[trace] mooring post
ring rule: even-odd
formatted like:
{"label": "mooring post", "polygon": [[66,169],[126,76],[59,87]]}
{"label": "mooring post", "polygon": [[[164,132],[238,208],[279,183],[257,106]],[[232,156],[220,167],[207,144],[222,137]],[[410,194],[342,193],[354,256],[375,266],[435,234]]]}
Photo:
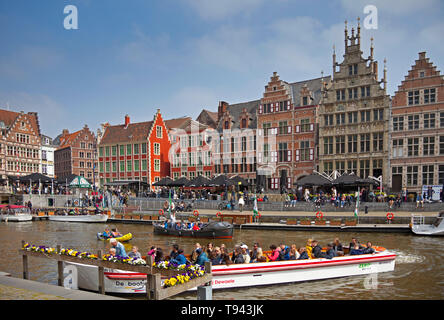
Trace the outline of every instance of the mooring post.
{"label": "mooring post", "polygon": [[[57,262],[58,268],[58,286],[64,286],[64,277],[63,268],[64,264],[62,260]],[[57,245],[57,253],[60,253],[61,249],[61,245]]]}
{"label": "mooring post", "polygon": [[[28,256],[24,254],[22,257],[23,257],[23,279],[29,279],[28,259]],[[23,239],[22,242],[22,249],[25,245],[26,243]]]}
{"label": "mooring post", "polygon": [[[203,286],[199,286],[197,289],[197,300],[212,300],[212,287],[211,282],[212,281],[208,282]],[[206,261],[208,262],[205,262],[205,274],[211,274],[212,270],[211,272],[212,265],[210,261]]]}
{"label": "mooring post", "polygon": [[[98,292],[101,294],[105,294],[104,274],[104,267],[100,266],[98,266]],[[101,262],[103,256],[102,255],[102,250],[99,250],[97,256],[98,254],[98,258]]]}
{"label": "mooring post", "polygon": [[146,290],[146,299],[151,300],[155,299],[154,298],[153,290],[154,286],[154,279],[152,273],[154,260],[152,256],[147,256],[147,263],[150,267],[150,269],[151,271],[147,273],[146,286],[145,284]]}

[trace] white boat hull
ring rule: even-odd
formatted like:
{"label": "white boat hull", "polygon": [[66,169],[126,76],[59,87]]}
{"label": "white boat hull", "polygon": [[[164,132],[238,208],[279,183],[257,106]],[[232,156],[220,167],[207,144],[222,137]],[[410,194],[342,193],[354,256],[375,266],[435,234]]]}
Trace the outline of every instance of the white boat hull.
{"label": "white boat hull", "polygon": [[444,228],[438,228],[432,225],[417,225],[411,227],[412,232],[418,235],[438,236],[444,236]]}
{"label": "white boat hull", "polygon": [[32,221],[32,215],[30,214],[17,214],[15,215],[1,215],[1,219],[2,221],[15,222],[19,222]]}
{"label": "white boat hull", "polygon": [[96,215],[52,215],[47,218],[51,221],[72,222],[105,222],[108,220],[108,216],[104,214],[98,214]]}
{"label": "white boat hull", "polygon": [[[212,284],[213,289],[222,289],[280,284],[343,277],[363,275],[382,272],[389,272],[394,270],[396,254],[385,251],[373,255],[369,254],[356,256],[345,256],[328,259],[295,260],[264,263],[238,264],[212,266],[213,277]],[[105,270],[105,291],[109,293],[145,293],[146,274],[130,272],[115,269]],[[98,291],[98,274],[97,267],[80,264],[75,264],[78,274],[78,287],[82,289]]]}

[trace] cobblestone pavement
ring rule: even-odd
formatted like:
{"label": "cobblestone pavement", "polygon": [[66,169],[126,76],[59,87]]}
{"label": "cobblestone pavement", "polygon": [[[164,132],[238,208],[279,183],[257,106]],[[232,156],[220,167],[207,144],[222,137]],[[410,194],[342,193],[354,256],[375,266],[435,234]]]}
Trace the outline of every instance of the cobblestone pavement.
{"label": "cobblestone pavement", "polygon": [[54,295],[46,294],[18,288],[13,287],[0,284],[0,300],[70,300],[65,298]]}

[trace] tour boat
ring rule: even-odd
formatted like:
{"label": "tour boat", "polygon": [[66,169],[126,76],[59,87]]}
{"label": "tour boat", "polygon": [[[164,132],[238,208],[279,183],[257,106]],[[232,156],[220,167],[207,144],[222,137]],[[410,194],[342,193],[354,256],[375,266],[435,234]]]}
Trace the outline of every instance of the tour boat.
{"label": "tour boat", "polygon": [[[212,289],[223,289],[281,284],[335,278],[389,272],[394,270],[396,254],[384,249],[373,254],[351,255],[340,256],[332,259],[323,258],[303,260],[293,260],[257,263],[222,265],[212,266]],[[145,293],[146,274],[112,269],[105,269],[105,293],[124,293],[128,294]],[[78,263],[68,263],[76,268],[78,288],[94,291],[98,291],[98,274],[97,267]]]}
{"label": "tour boat", "polygon": [[70,222],[90,222],[98,223],[105,222],[109,219],[107,214],[77,214],[71,215],[73,214],[68,214],[66,215],[51,215],[47,218],[51,221]]}
{"label": "tour boat", "polygon": [[173,227],[165,228],[165,222],[162,223],[154,224],[154,234],[159,235],[167,235],[179,237],[190,237],[203,238],[226,239],[231,239],[233,236],[233,225],[226,222],[215,222],[203,223],[200,229],[196,231],[192,230],[177,230]]}
{"label": "tour boat", "polygon": [[444,211],[440,212],[433,224],[425,224],[424,221],[425,220],[424,216],[412,214],[411,222],[410,226],[413,233],[419,235],[442,236],[444,236]]}
{"label": "tour boat", "polygon": [[1,212],[1,220],[8,222],[19,222],[32,221],[32,216],[31,212],[29,208],[25,206],[13,205],[2,205],[0,206]]}

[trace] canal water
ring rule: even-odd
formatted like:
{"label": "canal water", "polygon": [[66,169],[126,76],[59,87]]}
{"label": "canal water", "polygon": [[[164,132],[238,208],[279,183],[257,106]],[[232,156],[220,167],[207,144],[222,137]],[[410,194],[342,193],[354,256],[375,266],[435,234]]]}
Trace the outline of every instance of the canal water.
{"label": "canal water", "polygon": [[[224,243],[230,250],[237,243],[243,242],[250,246],[255,242],[259,242],[263,249],[267,250],[272,243],[277,245],[281,242],[291,245],[303,246],[308,238],[318,239],[322,246],[338,237],[344,245],[348,245],[352,237],[357,237],[362,244],[369,240],[375,245],[383,246],[397,254],[395,271],[377,274],[370,279],[369,276],[361,276],[279,285],[213,291],[213,299],[226,299],[230,300],[249,299],[293,300],[310,299],[362,300],[409,299],[444,299],[444,237],[422,237],[409,234],[372,233],[300,231],[244,230],[235,230],[233,240],[222,239],[218,240],[181,238],[153,235],[153,226],[140,224],[96,224],[42,221],[16,223],[0,223],[0,238],[1,242],[0,271],[11,273],[15,277],[22,277],[22,260],[19,251],[22,239],[33,245],[55,246],[59,243],[63,247],[94,253],[101,249],[105,251],[109,250],[109,243],[97,240],[96,234],[103,231],[105,227],[117,227],[122,234],[131,232],[135,238],[125,245],[128,252],[134,244],[144,256],[152,245],[163,248],[166,253],[170,252],[172,244],[177,243],[189,254],[197,241],[205,246],[210,241],[217,245]],[[55,261],[31,257],[29,261],[30,279],[57,285],[57,266]],[[180,294],[172,299],[196,299],[196,292]],[[142,297],[131,297],[137,299]]]}

